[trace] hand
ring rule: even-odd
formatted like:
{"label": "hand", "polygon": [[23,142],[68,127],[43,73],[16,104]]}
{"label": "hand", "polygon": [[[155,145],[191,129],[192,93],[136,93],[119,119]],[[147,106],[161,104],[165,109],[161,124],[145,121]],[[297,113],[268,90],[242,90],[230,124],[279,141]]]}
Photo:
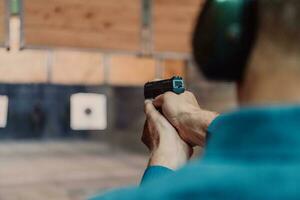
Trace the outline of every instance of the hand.
{"label": "hand", "polygon": [[156,109],[150,100],[145,100],[145,107],[146,121],[142,138],[143,143],[148,147],[151,153],[151,157],[148,165],[159,165],[167,167],[172,169],[176,169],[187,162],[191,155],[193,151],[191,147],[180,138],[176,130]]}
{"label": "hand", "polygon": [[161,108],[163,114],[168,120],[177,130],[182,139],[190,145],[193,146],[197,145],[203,147],[205,143],[206,133],[207,129],[210,124],[218,115],[217,113],[201,109],[194,95],[190,92],[187,91],[179,95],[172,92],[168,92],[159,96],[154,99],[153,103],[156,108]]}

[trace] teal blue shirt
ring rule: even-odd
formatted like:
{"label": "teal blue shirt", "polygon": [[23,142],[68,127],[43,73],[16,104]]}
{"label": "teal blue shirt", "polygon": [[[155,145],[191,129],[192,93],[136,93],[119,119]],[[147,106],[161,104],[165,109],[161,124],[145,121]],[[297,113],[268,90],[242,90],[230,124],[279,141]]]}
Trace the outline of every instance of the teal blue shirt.
{"label": "teal blue shirt", "polygon": [[156,166],[146,169],[141,185],[136,187],[130,187],[109,192],[92,198],[92,200],[180,200],[213,199],[235,199],[239,200],[268,199],[300,199],[300,106],[272,106],[274,107],[246,108],[227,114],[220,116],[212,122],[208,130],[209,139],[204,156],[201,159],[193,161],[177,171],[173,171],[164,167]]}

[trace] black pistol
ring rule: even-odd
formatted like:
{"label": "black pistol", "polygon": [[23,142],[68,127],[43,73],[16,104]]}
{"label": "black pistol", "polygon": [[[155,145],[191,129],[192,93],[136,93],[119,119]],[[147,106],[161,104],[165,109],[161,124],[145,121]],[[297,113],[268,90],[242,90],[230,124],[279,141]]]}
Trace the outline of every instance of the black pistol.
{"label": "black pistol", "polygon": [[163,80],[148,82],[144,85],[144,95],[145,99],[153,99],[156,97],[169,91],[174,93],[179,94],[183,93],[185,90],[184,79],[183,81],[182,77],[177,76],[171,77],[173,78]]}

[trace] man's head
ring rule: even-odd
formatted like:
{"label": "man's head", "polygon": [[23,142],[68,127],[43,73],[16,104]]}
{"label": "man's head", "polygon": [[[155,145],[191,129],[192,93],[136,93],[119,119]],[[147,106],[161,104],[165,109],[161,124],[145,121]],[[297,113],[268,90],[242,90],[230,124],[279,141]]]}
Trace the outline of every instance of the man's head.
{"label": "man's head", "polygon": [[[206,5],[210,4],[210,14],[206,6],[199,18],[194,36],[193,44],[195,59],[208,77],[217,80],[226,80],[238,82],[238,92],[239,100],[243,103],[264,103],[283,102],[287,100],[295,101],[295,97],[300,103],[300,96],[294,95],[291,98],[291,94],[296,89],[300,90],[300,51],[300,2],[295,0],[208,0]],[[215,31],[213,34],[205,32],[207,30],[202,21],[206,17],[206,22],[211,22],[209,29]],[[203,56],[203,50],[207,44],[215,46],[212,51]],[[236,40],[226,40],[231,34],[236,35]],[[280,88],[285,91],[282,93],[274,92]],[[223,18],[229,18],[232,22],[224,22]],[[198,39],[207,38],[211,40],[203,42]],[[225,63],[229,60],[236,60],[240,62]],[[241,63],[241,57],[245,62]],[[219,63],[214,61],[220,59]],[[231,13],[237,13],[235,16]],[[212,65],[216,63],[220,65]]]}
{"label": "man's head", "polygon": [[281,103],[300,102],[300,88],[300,1],[296,0],[259,0],[259,25],[256,42],[248,61],[244,74],[243,81],[238,85],[239,89],[239,100],[243,103],[249,104],[272,103]]}

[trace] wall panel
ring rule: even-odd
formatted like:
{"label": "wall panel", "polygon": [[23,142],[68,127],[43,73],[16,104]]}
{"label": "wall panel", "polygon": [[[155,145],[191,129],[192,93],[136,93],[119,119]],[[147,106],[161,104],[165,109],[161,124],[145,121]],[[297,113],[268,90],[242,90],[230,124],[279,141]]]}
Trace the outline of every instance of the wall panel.
{"label": "wall panel", "polygon": [[88,52],[66,51],[60,50],[53,53],[52,69],[51,78],[51,83],[60,84],[66,84],[70,85],[74,84],[95,85],[102,84],[104,81],[104,68],[102,64],[102,54],[93,52]]}
{"label": "wall panel", "polygon": [[152,19],[153,23],[152,27],[154,52],[168,52],[185,53],[189,53],[191,48],[190,42],[195,20],[198,15],[198,13],[202,6],[204,1],[202,0],[180,0],[176,1],[172,0],[153,0],[153,8]]}
{"label": "wall panel", "polygon": [[154,59],[148,58],[143,58],[131,56],[112,56],[110,60],[109,72],[108,83],[115,86],[143,86],[144,84],[145,83],[154,79],[156,74],[156,62]]}
{"label": "wall panel", "polygon": [[47,59],[48,55],[47,52],[32,50],[26,50],[18,52],[7,51],[3,49],[0,52],[0,83],[43,83],[47,82]]}
{"label": "wall panel", "polygon": [[141,0],[122,1],[116,0],[41,0],[23,0],[23,14],[24,42],[25,46],[44,46],[55,47],[59,46],[66,47],[93,48],[119,50],[132,51],[136,51],[140,50],[141,42]]}

